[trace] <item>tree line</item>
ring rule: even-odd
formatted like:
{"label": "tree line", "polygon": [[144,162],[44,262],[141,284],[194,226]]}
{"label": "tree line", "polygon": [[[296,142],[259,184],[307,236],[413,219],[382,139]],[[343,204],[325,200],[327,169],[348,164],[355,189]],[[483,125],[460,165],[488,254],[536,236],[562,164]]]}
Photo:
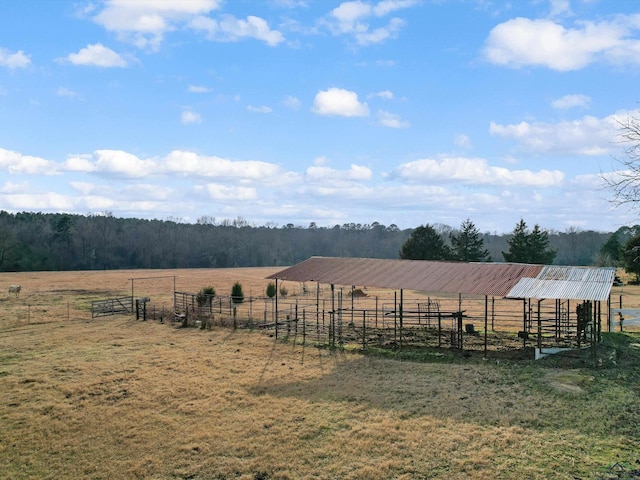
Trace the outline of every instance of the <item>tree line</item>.
{"label": "tree line", "polygon": [[530,232],[525,223],[520,235],[516,229],[509,234],[481,233],[469,219],[458,228],[440,224],[431,224],[409,229],[401,229],[396,225],[347,223],[331,227],[286,225],[252,225],[241,218],[219,221],[212,217],[202,217],[195,223],[186,223],[179,219],[151,220],[132,218],[117,218],[108,212],[88,215],[24,212],[14,214],[0,210],[0,271],[21,271],[165,268],[214,268],[292,265],[313,256],[359,257],[366,258],[409,258],[404,250],[426,230],[429,235],[435,234],[443,244],[443,259],[469,261],[524,261],[507,259],[504,254],[513,251],[511,244],[522,236],[529,238],[535,232],[548,240],[548,250],[555,253],[550,262],[535,262],[533,258],[523,259],[528,262],[568,265],[592,265],[620,261],[602,250],[615,234],[571,229],[564,232],[547,231],[536,226]]}

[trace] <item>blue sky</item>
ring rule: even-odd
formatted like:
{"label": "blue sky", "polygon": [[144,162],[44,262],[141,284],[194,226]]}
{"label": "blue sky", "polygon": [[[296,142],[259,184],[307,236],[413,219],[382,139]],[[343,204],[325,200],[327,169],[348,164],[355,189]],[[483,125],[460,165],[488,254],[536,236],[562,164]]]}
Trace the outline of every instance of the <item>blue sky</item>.
{"label": "blue sky", "polygon": [[82,1],[0,0],[0,182],[0,209],[12,212],[29,211],[98,214],[195,222],[204,217],[220,220],[240,217],[254,225],[379,223],[407,228],[436,222],[456,227],[469,217],[481,231],[510,233],[520,219],[553,230],[575,229],[609,231],[637,222],[637,213],[611,204],[612,192],[603,185],[602,175],[621,168],[616,159],[623,158],[619,122],[640,114],[640,2],[600,0],[383,0],[379,1],[283,0],[128,0]]}

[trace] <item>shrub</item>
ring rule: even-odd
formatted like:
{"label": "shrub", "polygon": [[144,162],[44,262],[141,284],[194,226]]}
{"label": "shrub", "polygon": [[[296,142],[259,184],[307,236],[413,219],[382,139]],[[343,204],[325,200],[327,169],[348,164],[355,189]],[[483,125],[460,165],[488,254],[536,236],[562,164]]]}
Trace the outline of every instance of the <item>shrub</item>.
{"label": "shrub", "polygon": [[266,292],[267,297],[272,298],[275,296],[276,292],[276,286],[274,282],[271,282],[267,285]]}
{"label": "shrub", "polygon": [[234,303],[242,303],[244,300],[244,296],[242,286],[237,280],[233,285],[232,287],[231,294],[231,298]]}
{"label": "shrub", "polygon": [[288,295],[288,291],[286,287],[282,284],[279,289],[279,292],[280,296],[284,298],[285,297]]}
{"label": "shrub", "polygon": [[214,287],[208,286],[209,287],[204,287],[200,289],[200,290],[196,296],[196,301],[199,307],[204,307],[209,306],[210,308],[212,301],[216,294]]}

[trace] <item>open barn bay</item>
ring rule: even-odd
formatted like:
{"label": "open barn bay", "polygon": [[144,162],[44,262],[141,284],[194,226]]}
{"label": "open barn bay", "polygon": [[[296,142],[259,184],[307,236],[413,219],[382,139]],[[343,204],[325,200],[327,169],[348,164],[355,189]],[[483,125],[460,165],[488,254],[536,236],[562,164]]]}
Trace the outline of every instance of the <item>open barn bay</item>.
{"label": "open barn bay", "polygon": [[[170,322],[140,321],[128,316],[92,318],[88,311],[91,300],[131,292],[131,277],[137,292],[158,298],[157,305],[170,304],[174,281],[178,290],[193,291],[212,284],[220,294],[228,293],[234,281],[242,282],[246,294],[260,295],[268,283],[264,278],[278,269],[266,269],[85,272],[0,274],[2,284],[0,326],[0,478],[184,479],[327,479],[606,478],[616,461],[629,471],[640,467],[640,394],[637,335],[609,335],[596,364],[581,358],[558,361],[484,361],[478,358],[432,356],[433,361],[411,362],[277,341],[266,333],[248,330],[177,328]],[[19,298],[10,296],[3,285],[20,284],[23,288]],[[625,286],[625,296],[636,292]]]}

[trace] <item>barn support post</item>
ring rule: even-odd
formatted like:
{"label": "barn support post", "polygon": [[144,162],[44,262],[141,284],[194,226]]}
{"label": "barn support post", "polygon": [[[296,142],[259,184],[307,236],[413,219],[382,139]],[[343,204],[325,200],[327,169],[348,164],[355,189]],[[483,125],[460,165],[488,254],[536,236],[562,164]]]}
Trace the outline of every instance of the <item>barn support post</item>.
{"label": "barn support post", "polygon": [[319,330],[319,308],[320,300],[319,302],[320,296],[320,283],[316,281],[316,329]]}
{"label": "barn support post", "polygon": [[542,347],[542,332],[541,311],[541,305],[542,299],[538,299],[537,310],[537,325],[538,335],[537,342],[538,350],[541,351]]}
{"label": "barn support post", "polygon": [[394,343],[397,343],[398,340],[397,337],[397,291],[394,291],[394,312],[393,310],[394,318]]}
{"label": "barn support post", "polygon": [[380,297],[376,296],[375,301],[376,308],[375,311],[375,325],[377,329],[378,327],[378,304],[379,298]]}
{"label": "barn support post", "polygon": [[275,293],[275,327],[274,325],[275,331],[275,338],[277,341],[278,335],[278,279],[276,276],[275,283],[275,288],[276,292]]}
{"label": "barn support post", "polygon": [[528,332],[527,328],[527,324],[526,303],[526,299],[523,299],[523,329],[522,333],[523,343],[523,348],[526,348],[526,344],[527,332]]}
{"label": "barn support post", "polygon": [[485,360],[487,358],[488,348],[487,342],[488,340],[487,334],[488,326],[488,297],[489,296],[485,295],[485,307],[484,328],[484,356]]}
{"label": "barn support post", "polygon": [[458,298],[457,329],[458,329],[457,334],[458,348],[463,351],[463,322],[462,299],[462,293],[458,293]]}
{"label": "barn support post", "polygon": [[597,341],[601,343],[602,337],[602,328],[601,307],[601,301],[597,301],[597,308],[598,328],[598,336]]}
{"label": "barn support post", "polygon": [[402,349],[403,337],[403,289],[400,289],[400,295],[399,316],[400,328],[399,337],[399,349]]}
{"label": "barn support post", "polygon": [[354,295],[355,287],[353,284],[351,287],[351,325],[354,325]]}
{"label": "barn support post", "polygon": [[442,319],[441,312],[439,309],[437,314],[438,324],[438,348],[440,348],[441,347],[442,337],[441,338],[442,332]]}
{"label": "barn support post", "polygon": [[491,328],[492,332],[495,331],[495,297],[492,297],[491,316]]}

